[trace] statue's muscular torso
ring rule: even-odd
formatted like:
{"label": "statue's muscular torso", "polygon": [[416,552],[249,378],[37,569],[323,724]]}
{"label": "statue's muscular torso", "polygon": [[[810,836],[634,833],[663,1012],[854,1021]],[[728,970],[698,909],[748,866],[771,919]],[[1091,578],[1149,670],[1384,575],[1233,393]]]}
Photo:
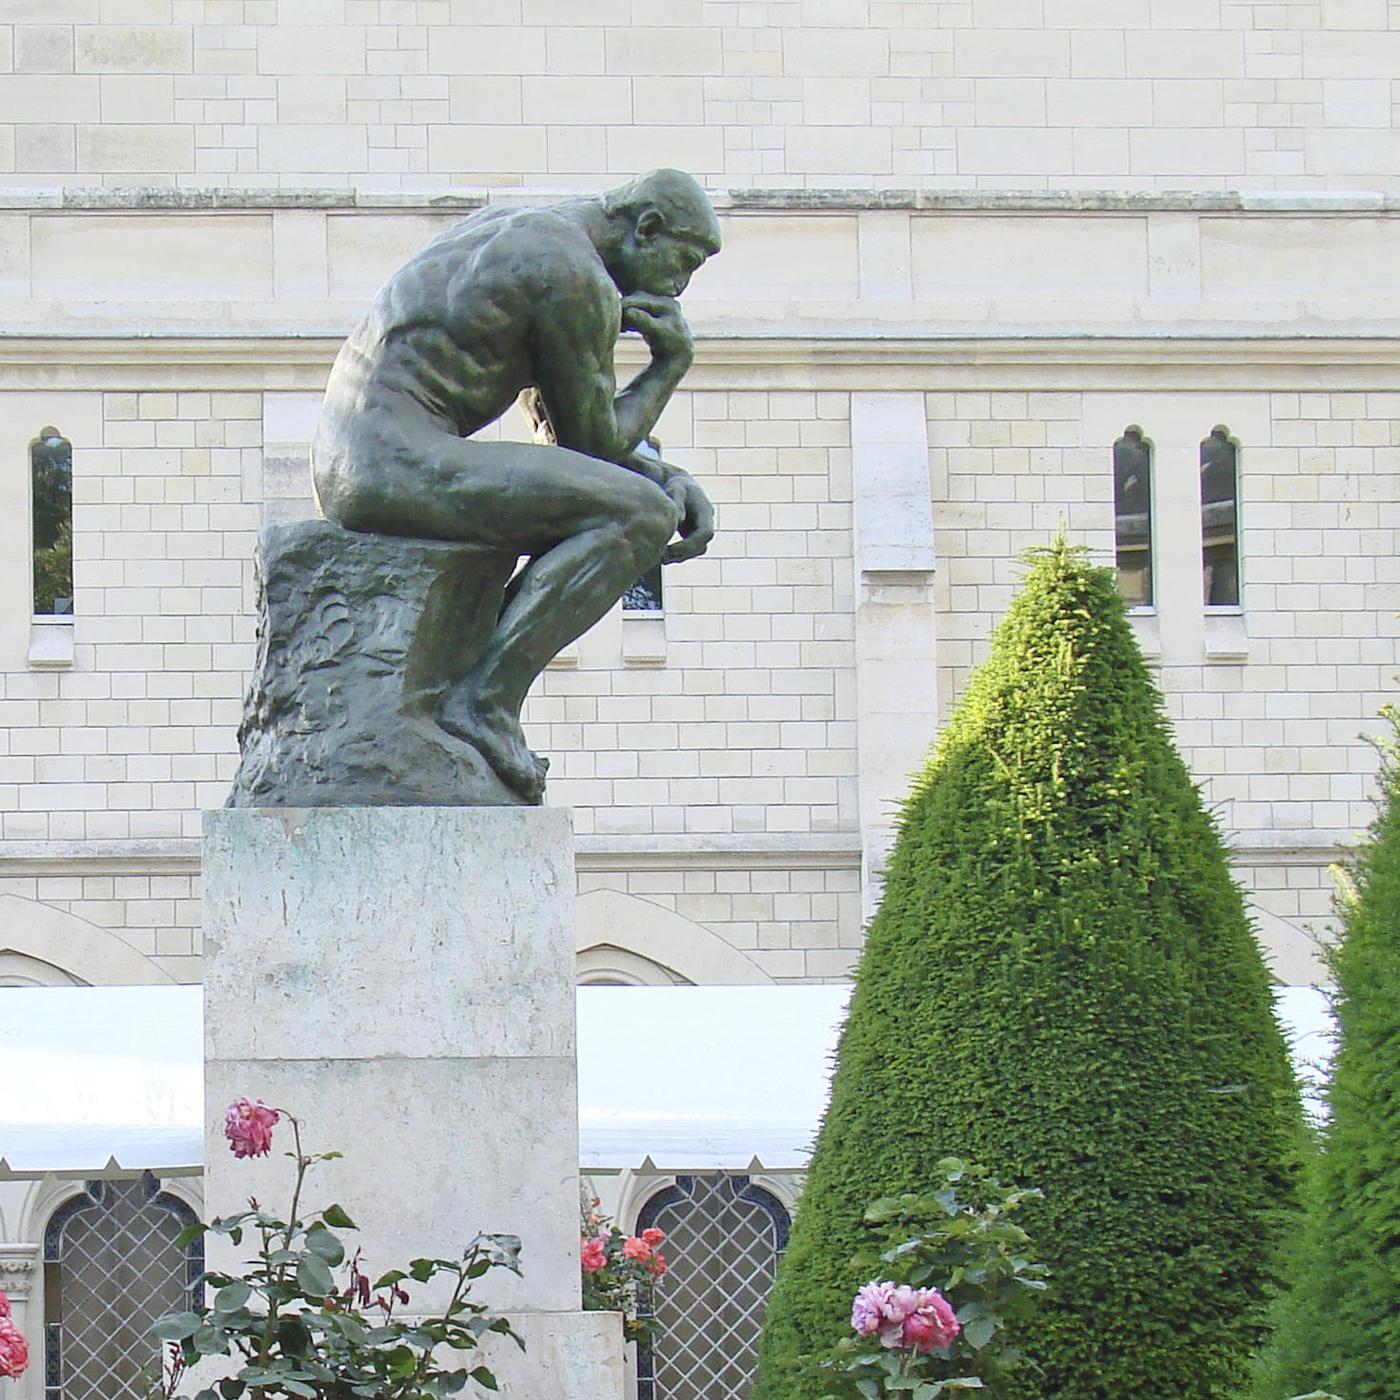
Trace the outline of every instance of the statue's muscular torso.
{"label": "statue's muscular torso", "polygon": [[339,353],[329,380],[315,455],[339,474],[373,467],[373,457],[388,437],[426,427],[465,437],[500,417],[525,388],[538,387],[547,403],[556,389],[556,376],[568,373],[539,331],[542,319],[568,326],[572,352],[580,361],[609,365],[620,330],[621,298],[595,248],[578,225],[554,211],[487,209],[444,232],[393,276]]}

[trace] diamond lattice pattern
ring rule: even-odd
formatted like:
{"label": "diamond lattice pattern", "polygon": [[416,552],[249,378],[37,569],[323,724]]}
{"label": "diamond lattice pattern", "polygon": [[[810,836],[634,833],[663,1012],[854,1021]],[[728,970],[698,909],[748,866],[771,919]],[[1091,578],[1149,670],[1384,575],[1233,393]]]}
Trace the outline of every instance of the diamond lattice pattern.
{"label": "diamond lattice pattern", "polygon": [[141,1181],[103,1182],[101,1201],[73,1215],[61,1229],[59,1258],[60,1276],[61,1400],[135,1400],[145,1394],[144,1378],[158,1361],[158,1345],[149,1335],[150,1326],[159,1316],[188,1306],[187,1255],[175,1242],[183,1223],[156,1200],[149,1184]]}
{"label": "diamond lattice pattern", "polygon": [[661,1207],[653,1222],[667,1233],[664,1251],[672,1268],[656,1302],[656,1329],[652,1345],[654,1400],[745,1400],[754,1377],[757,1344],[779,1254],[774,1220],[761,1205],[736,1198],[731,1177],[690,1177],[690,1198]]}

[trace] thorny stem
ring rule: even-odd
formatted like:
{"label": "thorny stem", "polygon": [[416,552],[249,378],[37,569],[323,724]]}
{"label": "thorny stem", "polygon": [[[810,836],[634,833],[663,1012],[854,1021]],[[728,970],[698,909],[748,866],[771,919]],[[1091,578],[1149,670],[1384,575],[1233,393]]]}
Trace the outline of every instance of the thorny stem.
{"label": "thorny stem", "polygon": [[[311,1162],[302,1152],[299,1119],[285,1110],[276,1111],[290,1122],[293,1131],[297,1174],[283,1241],[283,1248],[290,1253],[294,1235],[298,1225],[297,1212],[304,1179]],[[263,1331],[257,1357],[258,1365],[264,1364],[269,1356],[279,1316],[277,1299],[269,1291],[267,1319]],[[281,1285],[286,1281],[287,1265],[285,1261],[278,1265],[275,1280],[269,1278],[269,1284]],[[269,1232],[263,1228],[263,1255],[268,1254]],[[253,1394],[260,1395],[265,1394],[264,1387],[253,1387]]]}
{"label": "thorny stem", "polygon": [[[452,1316],[466,1286],[468,1271],[478,1256],[480,1249],[472,1251],[470,1257],[464,1259],[459,1266],[457,1282],[451,1298],[443,1315],[443,1324],[450,1324]],[[411,1379],[415,1382],[421,1380],[424,1372],[432,1357],[432,1347],[422,1353]]]}

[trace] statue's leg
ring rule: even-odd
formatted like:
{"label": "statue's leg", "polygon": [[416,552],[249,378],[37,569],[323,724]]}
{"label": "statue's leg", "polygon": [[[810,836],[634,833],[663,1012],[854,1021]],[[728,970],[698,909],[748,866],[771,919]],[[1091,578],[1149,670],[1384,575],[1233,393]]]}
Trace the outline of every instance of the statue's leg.
{"label": "statue's leg", "polygon": [[627,469],[558,447],[462,439],[436,433],[409,443],[379,444],[381,450],[360,459],[376,463],[353,500],[337,506],[336,517],[352,528],[466,541],[533,557],[505,604],[497,626],[478,662],[441,700],[438,718],[444,728],[476,746],[505,781],[535,801],[543,790],[544,766],[525,743],[518,716],[528,688],[549,660],[608,611],[630,583],[658,560],[678,523],[678,508],[660,487]]}

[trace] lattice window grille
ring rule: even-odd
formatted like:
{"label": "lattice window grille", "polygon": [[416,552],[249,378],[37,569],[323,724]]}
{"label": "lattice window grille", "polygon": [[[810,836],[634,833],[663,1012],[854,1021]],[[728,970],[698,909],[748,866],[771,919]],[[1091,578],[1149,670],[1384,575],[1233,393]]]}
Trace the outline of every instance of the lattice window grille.
{"label": "lattice window grille", "polygon": [[746,1400],[754,1379],[758,1339],[779,1256],[786,1245],[789,1219],[780,1201],[744,1176],[718,1174],[710,1176],[678,1176],[675,1185],[649,1199],[639,1215],[638,1230],[655,1225],[668,1236],[664,1250],[672,1270],[654,1298],[655,1333],[638,1347],[638,1400]]}
{"label": "lattice window grille", "polygon": [[136,1180],[88,1182],[84,1193],[63,1204],[51,1219],[45,1233],[45,1400],[142,1400],[151,1370],[158,1361],[159,1347],[148,1331],[157,1317],[189,1306],[205,1266],[201,1242],[180,1250],[175,1238],[196,1217],[186,1204],[161,1191],[156,1178],[149,1173]]}

